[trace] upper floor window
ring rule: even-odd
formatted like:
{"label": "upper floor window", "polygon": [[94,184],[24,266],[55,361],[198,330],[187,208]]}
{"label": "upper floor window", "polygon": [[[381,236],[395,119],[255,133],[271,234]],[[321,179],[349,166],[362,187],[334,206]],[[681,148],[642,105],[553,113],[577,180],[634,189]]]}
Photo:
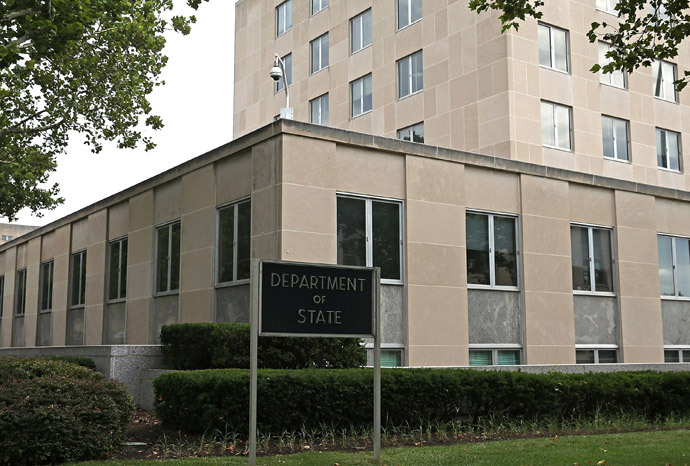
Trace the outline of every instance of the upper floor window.
{"label": "upper floor window", "polygon": [[424,143],[424,122],[398,130],[398,139],[420,143]]}
{"label": "upper floor window", "polygon": [[351,39],[350,43],[351,53],[352,54],[372,44],[371,13],[371,9],[368,9],[350,20],[350,35]]}
{"label": "upper floor window", "polygon": [[247,199],[218,209],[217,278],[218,283],[226,283],[249,279],[250,275],[251,216],[251,201]]}
{"label": "upper floor window", "polygon": [[521,365],[521,349],[502,349],[494,348],[488,349],[481,348],[483,349],[469,349],[469,365],[472,366],[499,365]]}
{"label": "upper floor window", "polygon": [[607,116],[602,116],[602,125],[603,153],[604,157],[624,161],[629,161],[629,140],[628,121]]}
{"label": "upper floor window", "polygon": [[87,252],[85,251],[81,251],[72,254],[71,259],[71,272],[70,301],[71,307],[83,307],[85,304],[86,278],[86,264]]}
{"label": "upper floor window", "polygon": [[615,348],[576,348],[576,364],[596,364],[617,363],[618,359],[617,352],[619,351]]}
{"label": "upper floor window", "polygon": [[681,298],[686,297],[690,297],[690,240],[687,238],[682,238],[662,235],[658,235],[658,251],[660,290],[660,296]]}
{"label": "upper floor window", "polygon": [[157,228],[156,233],[156,293],[162,293],[177,291],[179,288],[180,262],[180,221],[175,222]]}
{"label": "upper floor window", "polygon": [[422,0],[397,0],[398,14],[398,29],[401,29],[421,19],[422,17]]}
{"label": "upper floor window", "polygon": [[13,239],[14,237],[11,235],[0,235],[0,240],[7,241],[9,241]]}
{"label": "upper floor window", "polygon": [[539,64],[542,66],[565,72],[569,72],[569,58],[568,35],[568,31],[556,27],[540,23],[538,26],[539,52]]}
{"label": "upper floor window", "polygon": [[[617,70],[610,73],[604,73],[600,70],[600,82],[609,85],[621,88],[626,88],[627,86],[626,74],[622,70]],[[603,67],[610,62],[609,58],[606,55],[612,47],[608,44],[603,42],[598,42],[598,55],[599,65]]]}
{"label": "upper floor window", "polygon": [[596,9],[603,11],[613,14],[617,14],[615,9],[618,4],[618,0],[596,0]]}
{"label": "upper floor window", "polygon": [[327,126],[329,123],[329,97],[328,92],[310,101],[310,122],[316,124]]}
{"label": "upper floor window", "polygon": [[676,79],[676,65],[671,63],[659,60],[655,60],[652,65],[654,88],[654,96],[667,101],[677,102],[677,96],[674,83]]}
{"label": "upper floor window", "polygon": [[571,246],[573,287],[574,291],[614,293],[613,276],[612,236],[610,229],[589,226],[571,225]]}
{"label": "upper floor window", "polygon": [[422,50],[398,60],[397,64],[398,68],[398,97],[402,98],[415,93],[420,92],[423,88],[423,61]]}
{"label": "upper floor window", "polygon": [[466,219],[467,284],[486,287],[505,287],[518,288],[517,241],[517,223],[515,217],[474,212],[466,212]]}
{"label": "upper floor window", "polygon": [[678,362],[690,363],[690,348],[674,348],[670,349],[664,349],[664,362],[667,363],[680,363]]}
{"label": "upper floor window", "polygon": [[329,34],[327,33],[315,39],[310,43],[311,55],[311,74],[315,73],[329,66]]}
{"label": "upper floor window", "polygon": [[276,82],[276,92],[281,92],[284,88],[286,80],[289,87],[292,83],[292,56],[293,55],[289,54],[282,58],[285,68],[285,75],[281,79]]}
{"label": "upper floor window", "polygon": [[288,0],[276,7],[277,37],[283,34],[292,28],[292,0]]}
{"label": "upper floor window", "polygon": [[26,304],[26,282],[27,270],[23,269],[16,272],[15,295],[15,305],[14,310],[15,315],[24,315],[26,310],[25,306]]}
{"label": "upper floor window", "polygon": [[351,116],[356,117],[372,110],[372,77],[371,73],[350,83],[351,91]]}
{"label": "upper floor window", "polygon": [[329,0],[311,0],[311,14],[314,15],[329,6]]}
{"label": "upper floor window", "polygon": [[47,311],[52,309],[53,283],[54,261],[50,260],[42,263],[41,268],[40,280],[41,284],[40,293],[41,293],[40,310],[43,311]]}
{"label": "upper floor window", "polygon": [[110,242],[109,247],[109,283],[108,300],[116,300],[126,298],[127,268],[128,246],[128,238],[124,237]]}
{"label": "upper floor window", "polygon": [[341,265],[380,267],[382,280],[397,283],[402,283],[402,208],[401,202],[344,196],[337,196],[337,263]]}
{"label": "upper floor window", "polygon": [[680,171],[681,168],[680,163],[681,153],[680,134],[676,132],[662,129],[656,127],[656,135],[657,157],[658,167],[676,171]]}
{"label": "upper floor window", "polygon": [[570,107],[549,102],[541,101],[541,108],[542,145],[572,151],[572,120]]}

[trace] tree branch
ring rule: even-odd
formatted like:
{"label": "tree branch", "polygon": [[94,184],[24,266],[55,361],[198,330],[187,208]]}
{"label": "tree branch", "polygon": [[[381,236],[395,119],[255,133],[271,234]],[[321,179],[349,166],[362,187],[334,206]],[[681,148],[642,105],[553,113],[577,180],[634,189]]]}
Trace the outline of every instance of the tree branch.
{"label": "tree branch", "polygon": [[57,122],[50,125],[46,125],[41,127],[31,128],[11,128],[0,130],[0,137],[10,134],[34,134],[49,130],[54,129],[60,126],[65,123],[65,118],[63,118]]}
{"label": "tree branch", "polygon": [[33,13],[40,13],[44,11],[45,7],[41,8],[33,8],[15,11],[16,12],[11,12],[6,14],[3,19],[10,21],[20,17],[26,16]]}

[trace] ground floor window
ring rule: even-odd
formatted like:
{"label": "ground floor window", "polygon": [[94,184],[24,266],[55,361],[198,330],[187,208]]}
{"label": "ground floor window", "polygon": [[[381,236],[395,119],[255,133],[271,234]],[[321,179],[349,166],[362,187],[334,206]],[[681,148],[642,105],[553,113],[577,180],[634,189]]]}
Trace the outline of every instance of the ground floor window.
{"label": "ground floor window", "polygon": [[576,364],[595,364],[618,363],[618,349],[614,346],[609,348],[576,348]]}
{"label": "ground floor window", "polygon": [[501,365],[521,365],[521,349],[503,348],[474,348],[469,350],[469,366],[476,366]]}
{"label": "ground floor window", "polygon": [[680,363],[684,362],[686,363],[690,363],[690,347],[685,348],[664,348],[664,363]]}

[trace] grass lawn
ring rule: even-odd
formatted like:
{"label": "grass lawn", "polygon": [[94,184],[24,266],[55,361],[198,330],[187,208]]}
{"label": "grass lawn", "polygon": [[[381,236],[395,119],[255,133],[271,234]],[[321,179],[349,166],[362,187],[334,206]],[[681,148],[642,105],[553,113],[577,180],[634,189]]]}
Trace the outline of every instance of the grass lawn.
{"label": "grass lawn", "polygon": [[[384,449],[382,453],[383,464],[392,465],[534,465],[636,465],[684,466],[690,464],[690,430],[663,431],[573,436],[552,438],[524,439],[429,447],[405,447]],[[356,453],[332,452],[316,452],[279,456],[259,457],[257,463],[267,465],[369,465],[373,463],[371,451]],[[195,458],[157,462],[155,464],[187,465],[208,464],[247,464],[247,457],[217,457],[213,458]],[[143,461],[124,461],[120,462],[98,462],[80,463],[80,465],[130,465],[144,463]]]}

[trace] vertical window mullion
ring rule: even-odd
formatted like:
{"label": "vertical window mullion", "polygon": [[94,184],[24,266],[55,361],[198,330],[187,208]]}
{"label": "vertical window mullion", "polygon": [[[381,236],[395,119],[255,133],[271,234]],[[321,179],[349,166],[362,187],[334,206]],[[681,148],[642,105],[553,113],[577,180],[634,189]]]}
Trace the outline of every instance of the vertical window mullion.
{"label": "vertical window mullion", "polygon": [[555,47],[554,32],[554,28],[550,26],[549,27],[549,43],[550,59],[551,61],[550,66],[553,68],[557,67],[556,66]]}
{"label": "vertical window mullion", "polygon": [[167,291],[171,291],[171,285],[172,263],[171,265],[172,259],[172,238],[173,234],[172,229],[172,224],[167,226],[168,232],[168,239],[167,262]]}
{"label": "vertical window mullion", "polygon": [[373,239],[372,216],[372,199],[367,199],[365,203],[365,216],[366,238],[366,267],[373,267]]}
{"label": "vertical window mullion", "polygon": [[595,292],[596,290],[595,276],[596,276],[595,270],[594,255],[593,229],[592,227],[591,227],[587,227],[588,235],[588,246],[589,250],[588,253],[589,257],[590,275],[590,287],[591,285],[590,291]]}
{"label": "vertical window mullion", "polygon": [[494,235],[494,215],[487,215],[488,219],[489,249],[489,268],[490,286],[493,287],[495,286],[495,264]]}
{"label": "vertical window mullion", "polygon": [[233,262],[232,266],[233,270],[232,280],[237,280],[238,278],[237,265],[238,267],[238,242],[239,212],[239,204],[233,205],[233,220],[234,224],[233,239]]}
{"label": "vertical window mullion", "polygon": [[672,270],[673,276],[674,296],[678,298],[678,282],[677,271],[676,248],[676,239],[677,238],[673,237],[671,242],[672,252]]}
{"label": "vertical window mullion", "polygon": [[559,142],[558,126],[557,105],[553,103],[552,107],[553,117],[553,128],[555,147],[560,147]]}

